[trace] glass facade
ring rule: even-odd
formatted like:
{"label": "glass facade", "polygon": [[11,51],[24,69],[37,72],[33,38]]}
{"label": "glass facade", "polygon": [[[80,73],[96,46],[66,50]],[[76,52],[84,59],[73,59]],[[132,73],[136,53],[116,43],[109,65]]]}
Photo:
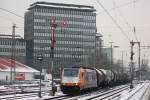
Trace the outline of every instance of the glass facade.
{"label": "glass facade", "polygon": [[[25,58],[26,54],[26,43],[24,39],[20,38],[16,38],[15,51],[15,57],[16,61],[18,61],[25,64],[26,62]],[[12,38],[10,37],[0,37],[0,55],[1,57],[5,57],[11,59],[12,53]]]}
{"label": "glass facade", "polygon": [[44,57],[43,65],[42,67],[46,69],[50,69],[50,54],[51,48],[50,50],[51,40],[51,22],[55,17],[57,26],[55,32],[56,42],[54,50],[54,70],[58,71],[61,67],[66,67],[75,65],[80,64],[85,65],[85,58],[89,53],[84,51],[87,50],[91,51],[95,49],[96,26],[96,16],[95,9],[91,6],[80,5],[68,4],[50,3],[42,2],[39,2],[32,4],[28,10],[25,15],[25,39],[29,41],[27,48],[27,57],[33,61],[29,63],[29,64],[38,69],[37,63],[39,62],[36,59],[38,53],[42,53]]}

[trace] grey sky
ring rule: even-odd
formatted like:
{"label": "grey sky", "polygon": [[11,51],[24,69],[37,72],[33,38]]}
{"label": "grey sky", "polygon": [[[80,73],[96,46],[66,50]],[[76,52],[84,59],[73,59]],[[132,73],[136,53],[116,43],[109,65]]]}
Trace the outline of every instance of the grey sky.
{"label": "grey sky", "polygon": [[[135,38],[133,34],[133,30],[131,30],[131,27],[135,26],[136,28],[136,32],[137,38],[141,41],[141,45],[149,45],[150,47],[150,33],[149,35],[150,29],[150,0],[99,0],[121,27],[126,34],[131,40],[135,40]],[[121,49],[129,54],[125,58],[127,62],[129,58],[129,55],[130,45],[128,40],[121,32],[116,26],[110,18],[98,4],[96,0],[48,0],[44,0],[42,1],[55,2],[70,3],[90,5],[94,6],[96,9],[98,14],[97,17],[97,26],[98,32],[102,34],[106,46],[110,46],[108,42],[113,41],[115,46],[116,45],[120,46],[120,48],[116,48],[115,51],[115,58],[120,60],[121,56]],[[0,11],[0,34],[11,34],[12,30],[11,28],[13,23],[15,23],[19,28],[16,29],[16,33],[21,35],[22,37],[24,32],[23,26],[24,28],[24,19],[20,18],[8,13],[1,10]],[[0,3],[0,8],[3,8],[12,11],[17,14],[24,17],[24,13],[31,3],[35,2],[40,0],[1,0]],[[142,50],[142,54],[141,52],[142,58],[145,53],[147,55],[144,57],[150,59],[150,52],[149,54],[150,49],[148,50],[144,49],[146,50]],[[127,22],[131,26],[130,29],[127,25]],[[118,8],[118,9],[109,10],[113,8]],[[137,46],[134,47],[136,47],[135,51],[137,51]],[[138,56],[136,52],[136,57]],[[135,2],[136,3],[132,3],[130,2]],[[119,11],[120,12],[122,13],[120,15]]]}

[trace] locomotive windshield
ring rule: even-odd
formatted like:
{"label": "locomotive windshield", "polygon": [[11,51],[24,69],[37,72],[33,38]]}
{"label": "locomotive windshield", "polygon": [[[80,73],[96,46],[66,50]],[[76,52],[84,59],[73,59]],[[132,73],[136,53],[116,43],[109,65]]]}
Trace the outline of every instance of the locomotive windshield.
{"label": "locomotive windshield", "polygon": [[64,68],[64,76],[66,76],[77,77],[78,75],[78,73],[79,69],[77,68]]}

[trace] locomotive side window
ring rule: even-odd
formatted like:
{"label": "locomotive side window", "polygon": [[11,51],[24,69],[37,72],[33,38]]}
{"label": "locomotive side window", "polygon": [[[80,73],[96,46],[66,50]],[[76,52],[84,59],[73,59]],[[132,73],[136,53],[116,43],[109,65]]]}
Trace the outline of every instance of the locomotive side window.
{"label": "locomotive side window", "polygon": [[78,76],[79,69],[77,68],[65,68],[64,71],[64,76],[70,76],[74,77]]}
{"label": "locomotive side window", "polygon": [[82,71],[81,75],[83,79],[84,76],[84,73]]}

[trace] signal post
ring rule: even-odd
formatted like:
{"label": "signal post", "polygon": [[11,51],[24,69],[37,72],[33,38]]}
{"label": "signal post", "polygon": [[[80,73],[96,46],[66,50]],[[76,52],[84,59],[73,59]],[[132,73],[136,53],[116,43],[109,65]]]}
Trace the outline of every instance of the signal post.
{"label": "signal post", "polygon": [[51,71],[52,81],[52,85],[51,83],[52,87],[51,95],[54,96],[57,89],[57,87],[55,87],[53,83],[54,83],[53,80],[54,82],[53,71],[53,67],[54,63],[53,65],[54,57],[54,48],[56,40],[55,39],[55,30],[57,26],[56,21],[55,23],[55,18],[53,18],[51,24],[51,50],[50,54],[51,60]]}

